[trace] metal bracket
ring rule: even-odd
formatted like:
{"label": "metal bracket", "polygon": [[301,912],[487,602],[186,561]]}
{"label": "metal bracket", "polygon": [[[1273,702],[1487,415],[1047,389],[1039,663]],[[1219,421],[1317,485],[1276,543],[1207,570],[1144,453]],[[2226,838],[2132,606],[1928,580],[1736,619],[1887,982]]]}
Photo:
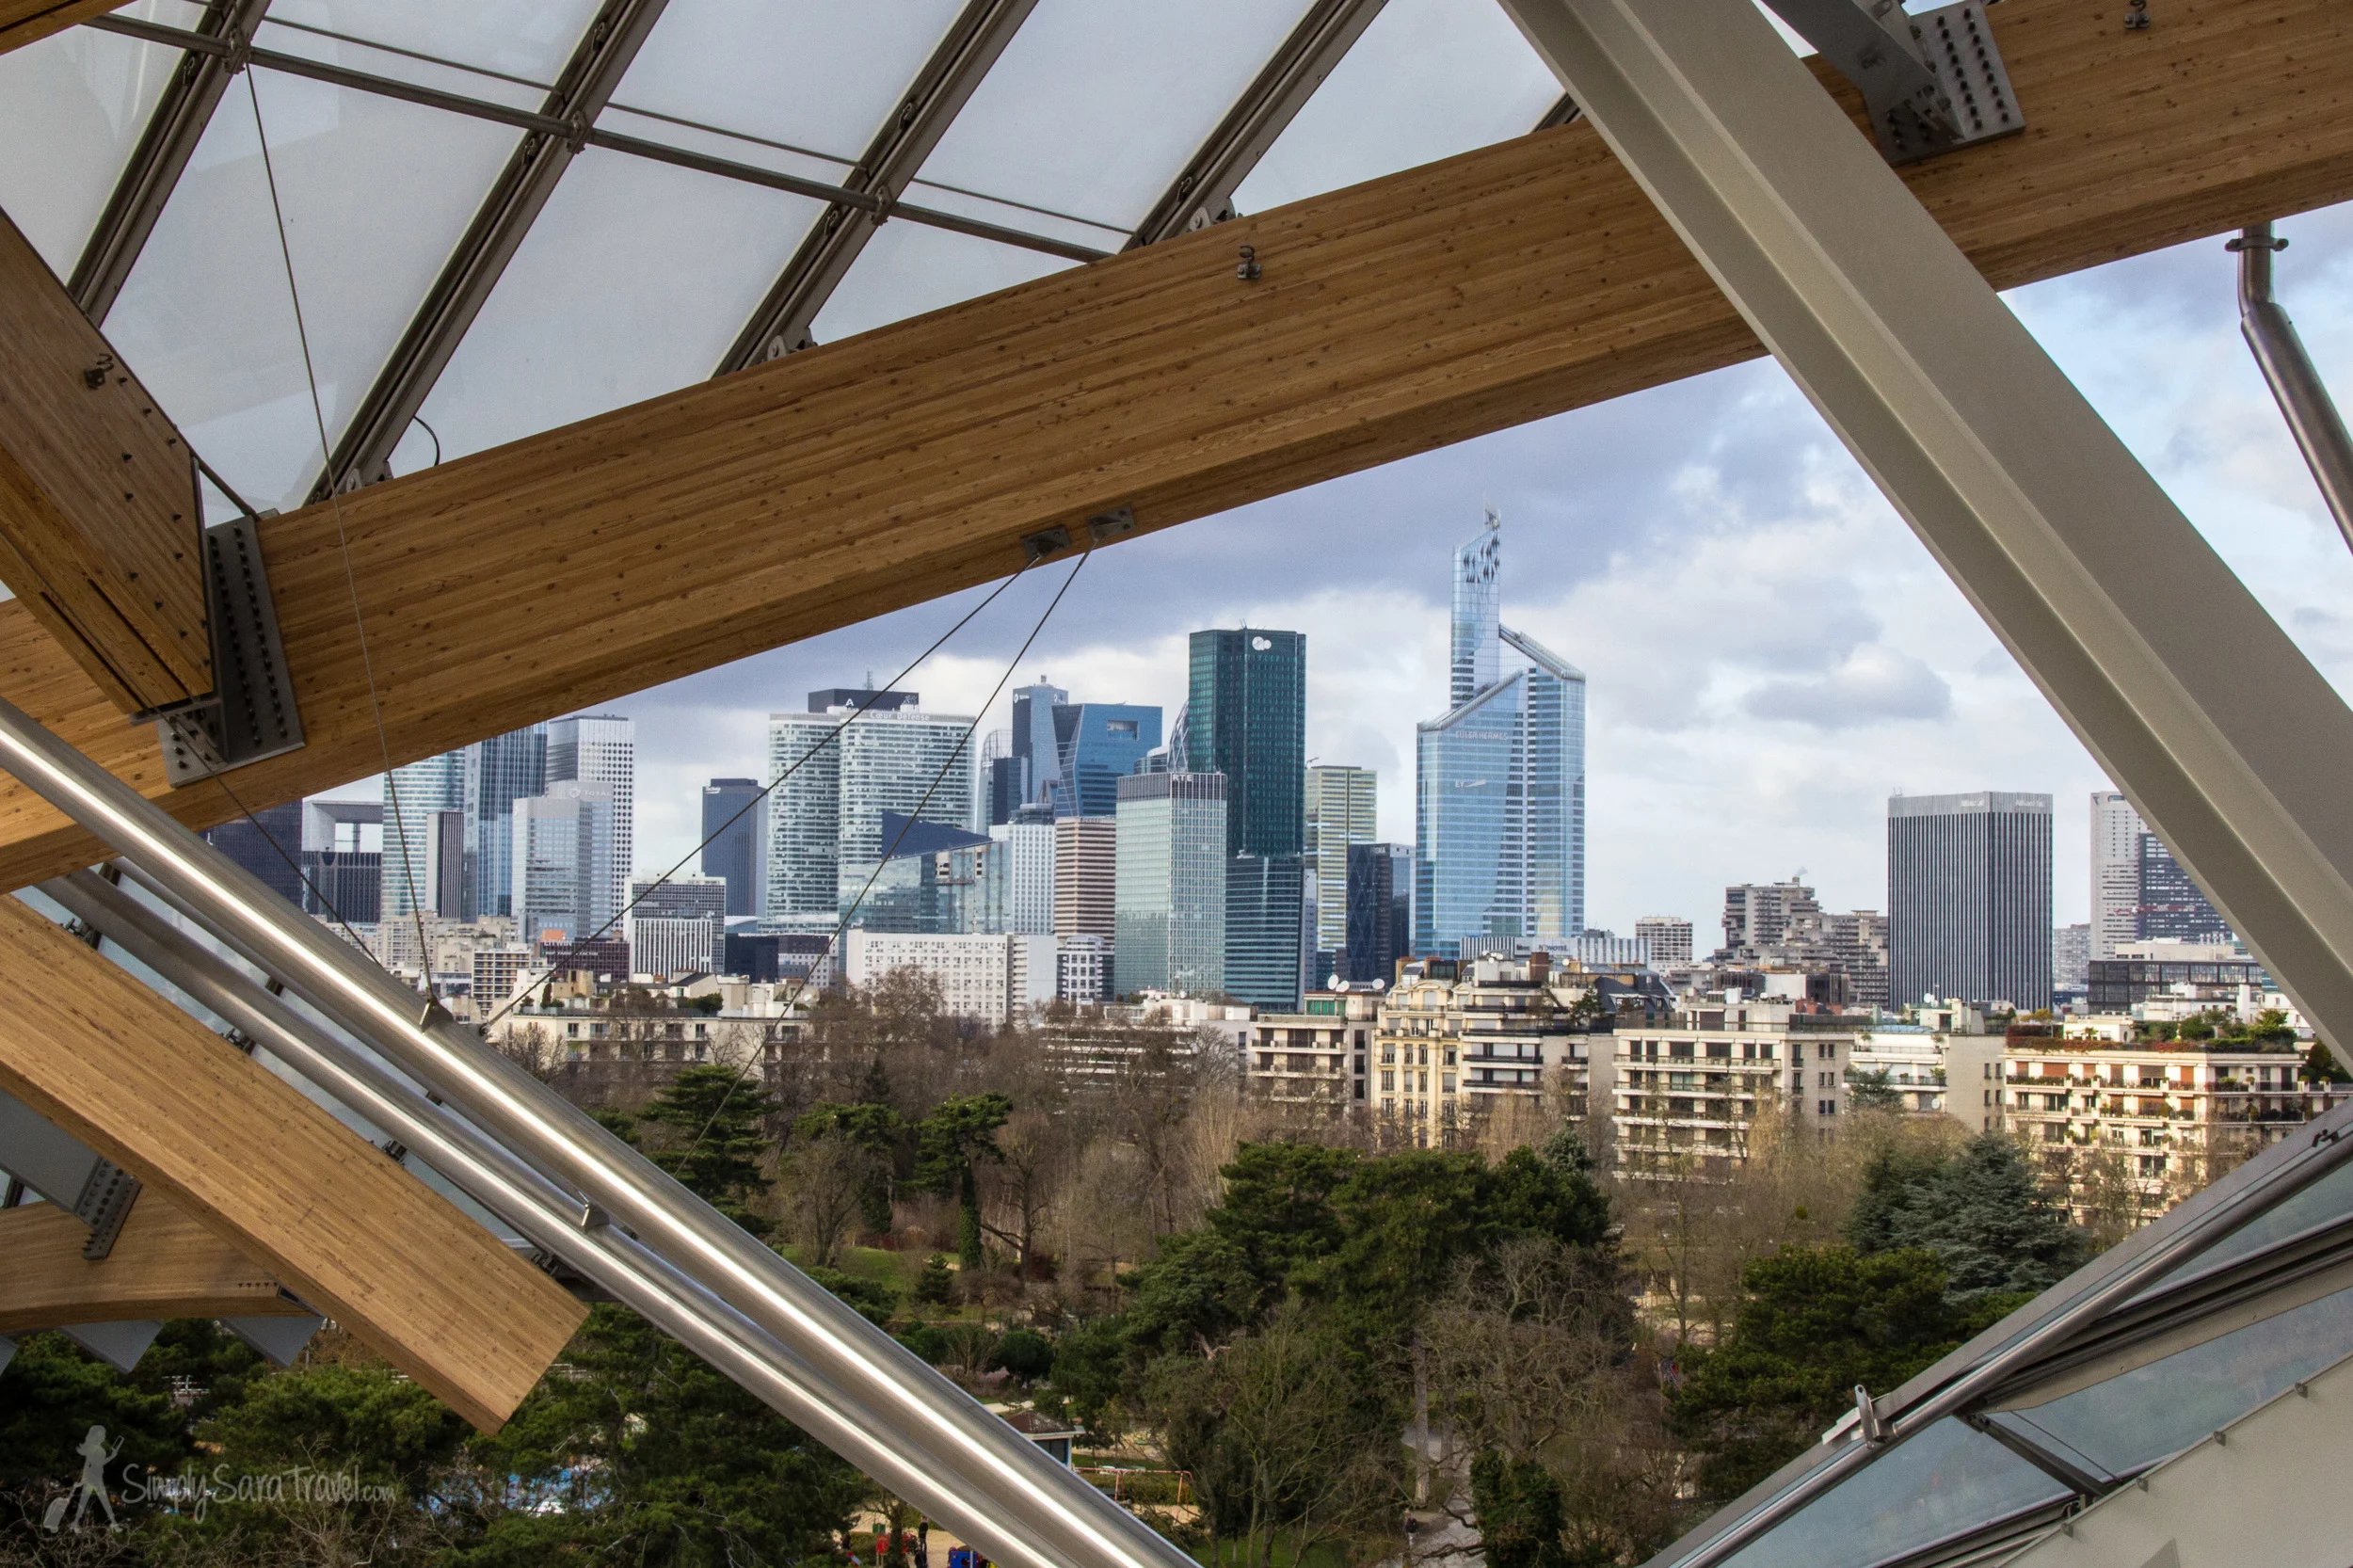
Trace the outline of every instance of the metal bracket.
{"label": "metal bracket", "polygon": [[72,1210],[91,1231],[82,1254],[86,1260],[98,1261],[108,1256],[142,1187],[137,1177],[101,1156],[91,1168]]}
{"label": "metal bracket", "polygon": [[213,694],[154,713],[169,784],[177,789],[247,763],[299,748],[305,743],[258,537],[258,516],[246,516],[212,525],[202,535],[207,613],[216,684]]}
{"label": "metal bracket", "polygon": [[1090,517],[1086,520],[1091,546],[1098,546],[1132,534],[1138,525],[1132,508],[1123,505]]}
{"label": "metal bracket", "polygon": [[1896,0],[1769,0],[1773,10],[1862,91],[1882,155],[1893,165],[1908,163],[2022,130],[2024,119],[1984,14],[1984,0],[1966,0],[1908,16]]}
{"label": "metal bracket", "polygon": [[1067,526],[1057,524],[1051,527],[1025,536],[1020,541],[1024,553],[1025,565],[1032,565],[1058,552],[1068,549],[1072,540]]}

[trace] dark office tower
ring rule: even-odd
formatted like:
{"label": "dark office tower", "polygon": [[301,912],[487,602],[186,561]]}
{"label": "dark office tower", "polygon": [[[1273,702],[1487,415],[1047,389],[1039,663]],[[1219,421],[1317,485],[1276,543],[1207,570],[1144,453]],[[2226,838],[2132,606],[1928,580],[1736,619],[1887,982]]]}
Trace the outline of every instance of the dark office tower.
{"label": "dark office tower", "polygon": [[702,832],[705,840],[699,864],[702,875],[721,878],[726,883],[726,916],[731,918],[760,915],[764,889],[765,793],[758,781],[748,778],[715,778],[702,792]]}
{"label": "dark office tower", "polygon": [[1341,977],[1353,984],[1394,983],[1397,959],[1408,955],[1412,928],[1411,896],[1414,884],[1412,852],[1409,846],[1390,843],[1353,844],[1348,849],[1345,911],[1345,945],[1341,957]]}
{"label": "dark office tower", "polygon": [[306,904],[300,865],[303,844],[304,809],[302,801],[264,808],[248,818],[239,818],[205,832],[203,838],[298,908]]}
{"label": "dark office tower", "polygon": [[1312,958],[1312,929],[1308,922],[1310,863],[1304,856],[1265,856],[1245,855],[1233,857],[1225,872],[1225,989],[1235,1000],[1268,1011],[1295,1012],[1300,1007]]}
{"label": "dark office tower", "polygon": [[2137,934],[2143,940],[2166,940],[2202,944],[2233,944],[2237,937],[2160,839],[2144,830],[2138,845]]}
{"label": "dark office tower", "polygon": [[1227,781],[1227,843],[1231,855],[1295,856],[1304,852],[1305,750],[1305,635],[1300,632],[1246,629],[1200,631],[1192,634],[1187,727],[1190,772],[1224,774]]}
{"label": "dark office tower", "polygon": [[1068,693],[1041,680],[1014,691],[1009,760],[1016,765],[1005,771],[1009,803],[1004,820],[1010,822],[1012,808],[1035,803],[1057,805],[1053,797],[1061,776],[1055,721],[1056,712],[1068,702]]}
{"label": "dark office tower", "polygon": [[1974,1002],[2009,1002],[2023,1011],[2050,1006],[2052,945],[2052,806],[2048,794],[1984,792],[1942,796],[1897,796],[1889,801],[1888,841],[1890,991],[1895,1005],[1913,1004],[1930,996]]}
{"label": "dark office tower", "polygon": [[1001,825],[1010,823],[1015,812],[1030,803],[1032,792],[1029,786],[1028,759],[1018,757],[1002,756],[984,759],[983,785],[986,797],[988,826]]}
{"label": "dark office tower", "polygon": [[545,793],[547,783],[547,725],[541,723],[480,742],[465,749],[464,803],[470,894],[466,916],[514,916],[512,881],[515,802]]}

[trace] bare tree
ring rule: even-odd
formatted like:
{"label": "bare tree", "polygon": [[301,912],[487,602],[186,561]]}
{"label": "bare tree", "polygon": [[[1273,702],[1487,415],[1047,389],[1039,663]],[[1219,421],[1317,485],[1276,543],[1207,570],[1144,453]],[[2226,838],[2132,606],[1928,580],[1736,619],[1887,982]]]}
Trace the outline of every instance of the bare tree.
{"label": "bare tree", "polygon": [[808,1250],[808,1261],[817,1267],[832,1266],[842,1240],[854,1230],[877,1175],[877,1159],[838,1128],[805,1141],[788,1156],[788,1174],[792,1192],[795,1236]]}

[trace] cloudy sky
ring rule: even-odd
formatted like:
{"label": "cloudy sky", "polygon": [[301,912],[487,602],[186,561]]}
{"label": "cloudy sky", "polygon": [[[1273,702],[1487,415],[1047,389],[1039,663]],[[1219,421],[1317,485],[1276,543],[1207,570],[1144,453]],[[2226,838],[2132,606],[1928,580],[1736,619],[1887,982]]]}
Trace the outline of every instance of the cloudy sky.
{"label": "cloudy sky", "polygon": [[[1623,932],[1643,913],[1683,914],[1711,936],[1725,882],[1806,875],[1834,907],[1884,904],[1883,804],[1890,792],[2046,791],[2057,798],[2057,920],[2086,917],[2087,794],[2105,781],[2001,648],[1769,360],[1546,421],[1114,547],[1093,560],[1015,677],[1044,676],[1086,698],[1179,704],[1188,632],[1245,622],[1307,633],[1310,755],[1379,770],[1383,835],[1411,841],[1414,725],[1443,707],[1447,561],[1490,503],[1504,516],[1504,616],[1589,672],[1590,918]],[[448,456],[680,387],[707,373],[808,220],[805,201],[593,151],[577,161],[425,408]],[[2353,569],[2236,332],[2233,262],[2217,238],[2016,293],[2010,305],[2328,676],[2353,680]],[[1294,10],[1257,0],[1044,0],[933,161],[934,178],[1074,216],[1019,217],[1094,243],[1138,215],[1250,76]],[[106,328],[200,449],[256,496],[294,504],[316,470],[317,443],[257,150],[253,98],[228,98]],[[494,126],[256,71],[329,425],[344,419],[511,142]],[[856,147],[953,10],[952,0],[675,0],[616,102],[806,146]],[[1557,89],[1491,0],[1393,0],[1240,194],[1248,211],[1516,135],[1542,115]],[[616,705],[640,722],[639,861],[650,870],[691,851],[704,779],[760,772],[765,716],[815,688],[888,676],[965,611],[969,597],[920,607],[636,696]],[[41,153],[0,159],[0,204],[65,272],[174,54],[81,29],[0,58],[0,143]],[[556,69],[591,0],[278,0],[264,41],[394,74],[424,67],[275,24],[280,19],[459,57],[509,77],[440,75],[432,84],[522,103]],[[824,339],[1050,270],[1050,259],[889,223],[818,324]],[[2353,209],[2288,219],[2279,286],[2325,374],[2353,388]],[[908,681],[935,710],[969,713],[988,696],[1059,581],[1060,568],[1022,582]],[[395,470],[432,460],[426,436],[412,429]],[[195,14],[178,0],[140,0],[167,22]],[[793,57],[794,93],[775,91],[779,50]]]}

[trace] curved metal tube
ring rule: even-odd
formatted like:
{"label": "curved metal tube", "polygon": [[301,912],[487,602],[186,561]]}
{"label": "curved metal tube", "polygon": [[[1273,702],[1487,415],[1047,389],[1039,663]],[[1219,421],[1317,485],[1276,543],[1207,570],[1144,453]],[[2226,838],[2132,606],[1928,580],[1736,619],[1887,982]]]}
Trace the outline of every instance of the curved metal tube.
{"label": "curved metal tube", "polygon": [[[1194,1568],[1193,1560],[580,1111],[282,899],[141,795],[6,701],[0,701],[0,766],[119,852],[147,884],[336,1022],[371,1044],[525,1161],[558,1179],[792,1352],[888,1431],[927,1454],[942,1500],[936,1515],[997,1559],[1048,1568]],[[872,1443],[856,1443],[841,1451],[862,1464]],[[897,1474],[875,1476],[895,1488]]]}
{"label": "curved metal tube", "polygon": [[2289,242],[2274,238],[2269,222],[2251,226],[2226,246],[2240,256],[2239,291],[2242,331],[2329,509],[2349,547],[2353,547],[2353,440],[2286,312],[2273,297],[2273,255]]}

